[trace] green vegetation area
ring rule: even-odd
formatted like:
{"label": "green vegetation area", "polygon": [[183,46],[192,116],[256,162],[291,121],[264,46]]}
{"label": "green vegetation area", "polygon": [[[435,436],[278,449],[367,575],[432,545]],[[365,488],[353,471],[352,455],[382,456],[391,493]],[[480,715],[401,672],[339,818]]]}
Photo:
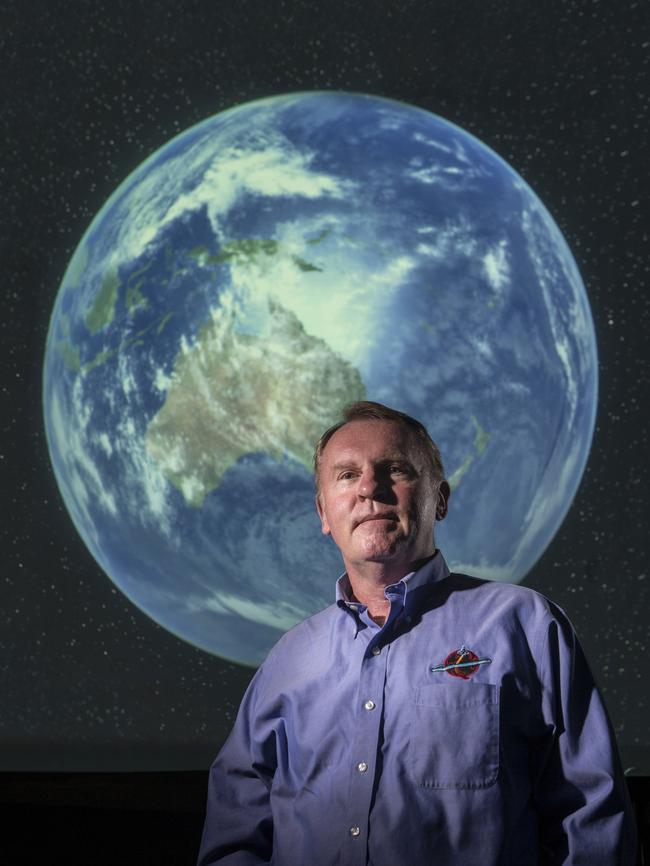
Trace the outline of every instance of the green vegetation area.
{"label": "green vegetation area", "polygon": [[113,321],[120,283],[116,270],[111,270],[104,279],[101,287],[95,297],[92,305],[85,318],[86,326],[92,335],[106,327]]}
{"label": "green vegetation area", "polygon": [[474,442],[474,446],[477,457],[481,457],[484,452],[491,437],[491,434],[484,430],[475,416],[472,416],[472,420],[476,428],[476,432]]}
{"label": "green vegetation area", "polygon": [[315,245],[320,243],[326,239],[332,232],[332,228],[328,227],[321,232],[315,237],[307,240],[307,243],[311,245]]}
{"label": "green vegetation area", "polygon": [[226,243],[219,251],[216,255],[209,258],[209,263],[223,263],[233,261],[241,263],[248,263],[253,261],[261,255],[271,256],[276,254],[278,250],[278,241],[271,239],[266,239],[244,238]]}
{"label": "green vegetation area", "polygon": [[[245,238],[230,241],[223,245],[217,253],[211,253],[206,246],[197,246],[189,251],[188,256],[205,265],[216,265],[228,263],[248,264],[254,262],[261,256],[272,256],[277,254],[279,250],[279,242],[273,239],[255,238]],[[298,256],[291,256],[293,263],[303,272],[321,271],[323,269]],[[316,243],[323,239],[331,230],[329,228],[316,239],[312,239],[309,243]]]}
{"label": "green vegetation area", "polygon": [[91,370],[100,365],[113,356],[117,354],[118,349],[105,349],[100,352],[90,361],[85,364],[81,367],[81,372],[86,373],[90,372]]}
{"label": "green vegetation area", "polygon": [[125,300],[128,313],[131,314],[139,307],[145,308],[148,304],[147,299],[140,290],[143,280],[142,280],[134,285],[127,285],[126,295]]}
{"label": "green vegetation area", "polygon": [[482,428],[477,418],[473,415],[471,419],[476,429],[473,446],[474,446],[474,452],[468,455],[463,462],[452,474],[448,480],[452,490],[457,488],[462,478],[470,468],[476,459],[479,459],[483,454],[492,435]]}
{"label": "green vegetation area", "polygon": [[312,264],[308,262],[297,256],[293,256],[292,259],[294,263],[301,270],[305,272],[316,271],[321,273],[323,269]]}
{"label": "green vegetation area", "polygon": [[164,316],[160,321],[156,329],[156,335],[160,335],[166,325],[172,317],[174,313],[168,312]]}
{"label": "green vegetation area", "polygon": [[231,262],[248,263],[252,262],[261,254],[269,256],[276,254],[278,249],[278,242],[272,239],[265,239],[246,238],[226,242],[217,253],[212,255],[206,246],[198,246],[189,251],[189,256],[204,264],[213,265]]}
{"label": "green vegetation area", "polygon": [[81,365],[80,356],[78,348],[66,341],[62,341],[57,344],[57,348],[61,355],[64,364],[68,370],[76,373],[81,370]]}
{"label": "green vegetation area", "polygon": [[188,251],[188,256],[199,261],[209,256],[209,249],[205,246],[197,246]]}
{"label": "green vegetation area", "polygon": [[152,258],[148,262],[129,275],[126,292],[125,300],[127,311],[131,315],[137,308],[146,307],[148,303],[146,296],[142,293],[141,288],[144,282],[144,276],[154,263]]}

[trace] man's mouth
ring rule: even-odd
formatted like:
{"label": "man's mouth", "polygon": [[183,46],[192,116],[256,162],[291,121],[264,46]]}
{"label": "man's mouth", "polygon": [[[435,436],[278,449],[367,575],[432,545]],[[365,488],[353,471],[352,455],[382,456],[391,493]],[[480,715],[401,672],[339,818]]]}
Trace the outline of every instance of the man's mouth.
{"label": "man's mouth", "polygon": [[388,521],[397,522],[398,518],[396,514],[392,512],[385,512],[381,513],[373,513],[365,516],[361,518],[357,521],[357,526],[367,522],[376,521],[386,520]]}

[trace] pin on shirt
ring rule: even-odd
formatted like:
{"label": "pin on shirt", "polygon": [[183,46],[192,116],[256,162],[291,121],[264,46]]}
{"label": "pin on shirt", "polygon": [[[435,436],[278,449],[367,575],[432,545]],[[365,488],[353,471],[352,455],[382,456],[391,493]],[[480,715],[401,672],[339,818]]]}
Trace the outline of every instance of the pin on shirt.
{"label": "pin on shirt", "polygon": [[460,649],[452,651],[447,656],[442,664],[435,666],[430,669],[432,673],[445,672],[452,676],[462,678],[467,680],[476,673],[480,666],[491,663],[492,659],[488,658],[480,658],[463,644]]}

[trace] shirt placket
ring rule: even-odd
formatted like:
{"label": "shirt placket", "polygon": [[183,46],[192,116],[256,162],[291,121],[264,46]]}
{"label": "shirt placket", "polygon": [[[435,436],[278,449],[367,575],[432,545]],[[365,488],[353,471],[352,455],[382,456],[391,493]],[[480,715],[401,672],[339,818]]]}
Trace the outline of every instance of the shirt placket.
{"label": "shirt placket", "polygon": [[348,804],[349,824],[347,831],[349,856],[344,859],[346,863],[365,866],[367,859],[369,816],[377,765],[379,739],[384,708],[384,688],[389,647],[379,644],[379,634],[375,633],[369,642],[362,661],[355,710],[356,733],[350,752],[350,778]]}

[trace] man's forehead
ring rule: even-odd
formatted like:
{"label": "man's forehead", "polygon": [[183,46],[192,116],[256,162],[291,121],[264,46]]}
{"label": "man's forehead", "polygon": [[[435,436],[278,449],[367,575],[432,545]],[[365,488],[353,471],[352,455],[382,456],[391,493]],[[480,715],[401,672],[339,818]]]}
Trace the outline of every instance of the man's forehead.
{"label": "man's forehead", "polygon": [[398,458],[418,459],[421,454],[421,448],[416,436],[407,426],[399,422],[390,420],[359,419],[348,422],[335,432],[325,447],[322,457],[326,463],[337,463],[342,459],[357,457]]}

